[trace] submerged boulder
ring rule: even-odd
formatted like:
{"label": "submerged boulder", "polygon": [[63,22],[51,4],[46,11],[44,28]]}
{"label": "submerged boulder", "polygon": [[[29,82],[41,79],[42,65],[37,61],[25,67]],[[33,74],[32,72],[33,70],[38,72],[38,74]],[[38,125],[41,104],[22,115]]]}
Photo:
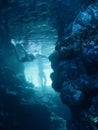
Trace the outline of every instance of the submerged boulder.
{"label": "submerged boulder", "polygon": [[[86,130],[84,129],[91,130],[97,130],[98,128],[98,123],[97,110],[98,108],[96,102],[98,102],[98,98],[96,97],[98,94],[98,44],[98,40],[96,40],[98,36],[98,3],[97,1],[92,4],[84,11],[79,13],[75,20],[74,20],[71,33],[67,37],[65,34],[65,37],[63,41],[57,43],[55,49],[56,53],[52,54],[50,57],[51,65],[54,71],[52,75],[51,74],[52,82],[53,80],[52,86],[56,91],[60,92],[60,95],[63,103],[68,105],[70,107],[72,114],[72,119],[69,121],[67,123],[68,130]],[[55,60],[53,59],[55,56]]]}

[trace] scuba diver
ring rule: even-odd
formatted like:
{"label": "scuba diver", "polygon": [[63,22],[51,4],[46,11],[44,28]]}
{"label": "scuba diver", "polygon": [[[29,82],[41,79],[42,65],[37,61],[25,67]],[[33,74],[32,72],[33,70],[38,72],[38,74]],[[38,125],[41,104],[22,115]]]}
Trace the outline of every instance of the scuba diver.
{"label": "scuba diver", "polygon": [[46,82],[47,82],[46,76],[44,72],[44,65],[42,60],[39,56],[37,59],[38,69],[38,74],[39,82],[41,87],[45,87],[46,86]]}
{"label": "scuba diver", "polygon": [[43,58],[49,58],[43,55],[42,54],[41,49],[41,45],[39,44],[36,45],[32,40],[29,40],[26,46],[24,44],[23,46],[23,41],[16,41],[13,39],[11,39],[11,43],[13,46],[15,51],[16,57],[18,60],[19,61],[24,63],[25,62],[30,62],[34,60],[35,59],[37,59],[38,73],[38,79],[41,86],[42,87],[46,86],[46,78],[45,74],[43,70],[44,70],[43,63]]}
{"label": "scuba diver", "polygon": [[47,57],[41,54],[40,55],[40,50],[39,49],[41,48],[37,47],[39,48],[35,47],[34,46],[34,41],[33,43],[30,39],[28,42],[28,44],[26,50],[23,44],[22,45],[23,41],[16,41],[13,39],[11,39],[11,42],[13,46],[15,51],[16,57],[18,60],[18,61],[23,62],[28,62],[32,61],[38,57],[40,56],[41,57],[47,58]]}

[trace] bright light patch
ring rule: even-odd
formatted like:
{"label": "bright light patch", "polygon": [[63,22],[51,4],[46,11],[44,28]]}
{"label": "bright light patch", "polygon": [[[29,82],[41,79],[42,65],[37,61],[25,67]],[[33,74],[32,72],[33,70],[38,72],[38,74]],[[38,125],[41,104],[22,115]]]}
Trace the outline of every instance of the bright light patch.
{"label": "bright light patch", "polygon": [[25,70],[24,71],[25,77],[27,82],[33,83],[36,87],[42,87],[42,84],[40,83],[44,83],[44,80],[47,82],[45,83],[47,87],[50,86],[51,86],[52,80],[51,82],[50,75],[50,74],[52,71],[50,64],[51,63],[47,60],[42,60],[42,62],[41,62],[43,65],[43,69],[44,75],[46,79],[44,79],[44,76],[42,79],[42,75],[39,74],[40,69],[39,71],[39,65],[37,60],[32,61],[34,62],[26,63],[24,64]]}

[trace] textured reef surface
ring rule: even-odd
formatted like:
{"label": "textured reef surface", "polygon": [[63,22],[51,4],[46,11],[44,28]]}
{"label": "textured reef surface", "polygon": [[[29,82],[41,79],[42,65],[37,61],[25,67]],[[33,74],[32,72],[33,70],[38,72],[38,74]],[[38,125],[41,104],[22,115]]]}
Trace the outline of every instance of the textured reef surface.
{"label": "textured reef surface", "polygon": [[87,7],[84,11],[80,12],[75,19],[72,25],[71,30],[69,35],[64,37],[62,40],[57,42],[54,53],[50,55],[50,57],[51,65],[54,71],[51,75],[52,83],[52,87],[58,92],[60,92],[60,95],[63,103],[68,105],[72,113],[72,118],[71,120],[67,122],[67,126],[68,130],[97,130],[98,128],[98,104],[97,106],[98,100],[98,2],[95,2]]}

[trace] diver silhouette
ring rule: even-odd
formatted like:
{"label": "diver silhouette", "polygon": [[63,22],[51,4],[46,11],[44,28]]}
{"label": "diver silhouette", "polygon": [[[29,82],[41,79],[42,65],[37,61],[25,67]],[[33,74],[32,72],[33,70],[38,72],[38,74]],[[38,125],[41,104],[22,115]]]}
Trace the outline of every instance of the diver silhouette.
{"label": "diver silhouette", "polygon": [[46,88],[46,83],[47,81],[46,76],[44,70],[44,66],[43,61],[40,57],[40,55],[37,59],[38,69],[38,74],[39,82],[40,86],[44,88],[45,86]]}
{"label": "diver silhouette", "polygon": [[45,87],[46,85],[46,77],[44,71],[43,60],[41,59],[45,58],[49,58],[43,55],[42,54],[41,49],[41,45],[39,44],[36,45],[33,41],[32,43],[32,40],[29,40],[26,47],[23,45],[23,41],[16,41],[13,39],[11,39],[11,42],[14,48],[16,57],[19,62],[30,62],[34,60],[35,59],[37,59],[38,73],[38,80],[41,87]]}
{"label": "diver silhouette", "polygon": [[40,56],[41,57],[47,58],[47,57],[41,54],[40,53],[40,48],[39,47],[35,47],[34,41],[33,43],[31,40],[29,40],[26,48],[24,47],[23,42],[24,41],[16,41],[13,39],[11,39],[11,44],[13,45],[15,52],[16,57],[19,62],[28,62],[32,61],[38,57]]}

